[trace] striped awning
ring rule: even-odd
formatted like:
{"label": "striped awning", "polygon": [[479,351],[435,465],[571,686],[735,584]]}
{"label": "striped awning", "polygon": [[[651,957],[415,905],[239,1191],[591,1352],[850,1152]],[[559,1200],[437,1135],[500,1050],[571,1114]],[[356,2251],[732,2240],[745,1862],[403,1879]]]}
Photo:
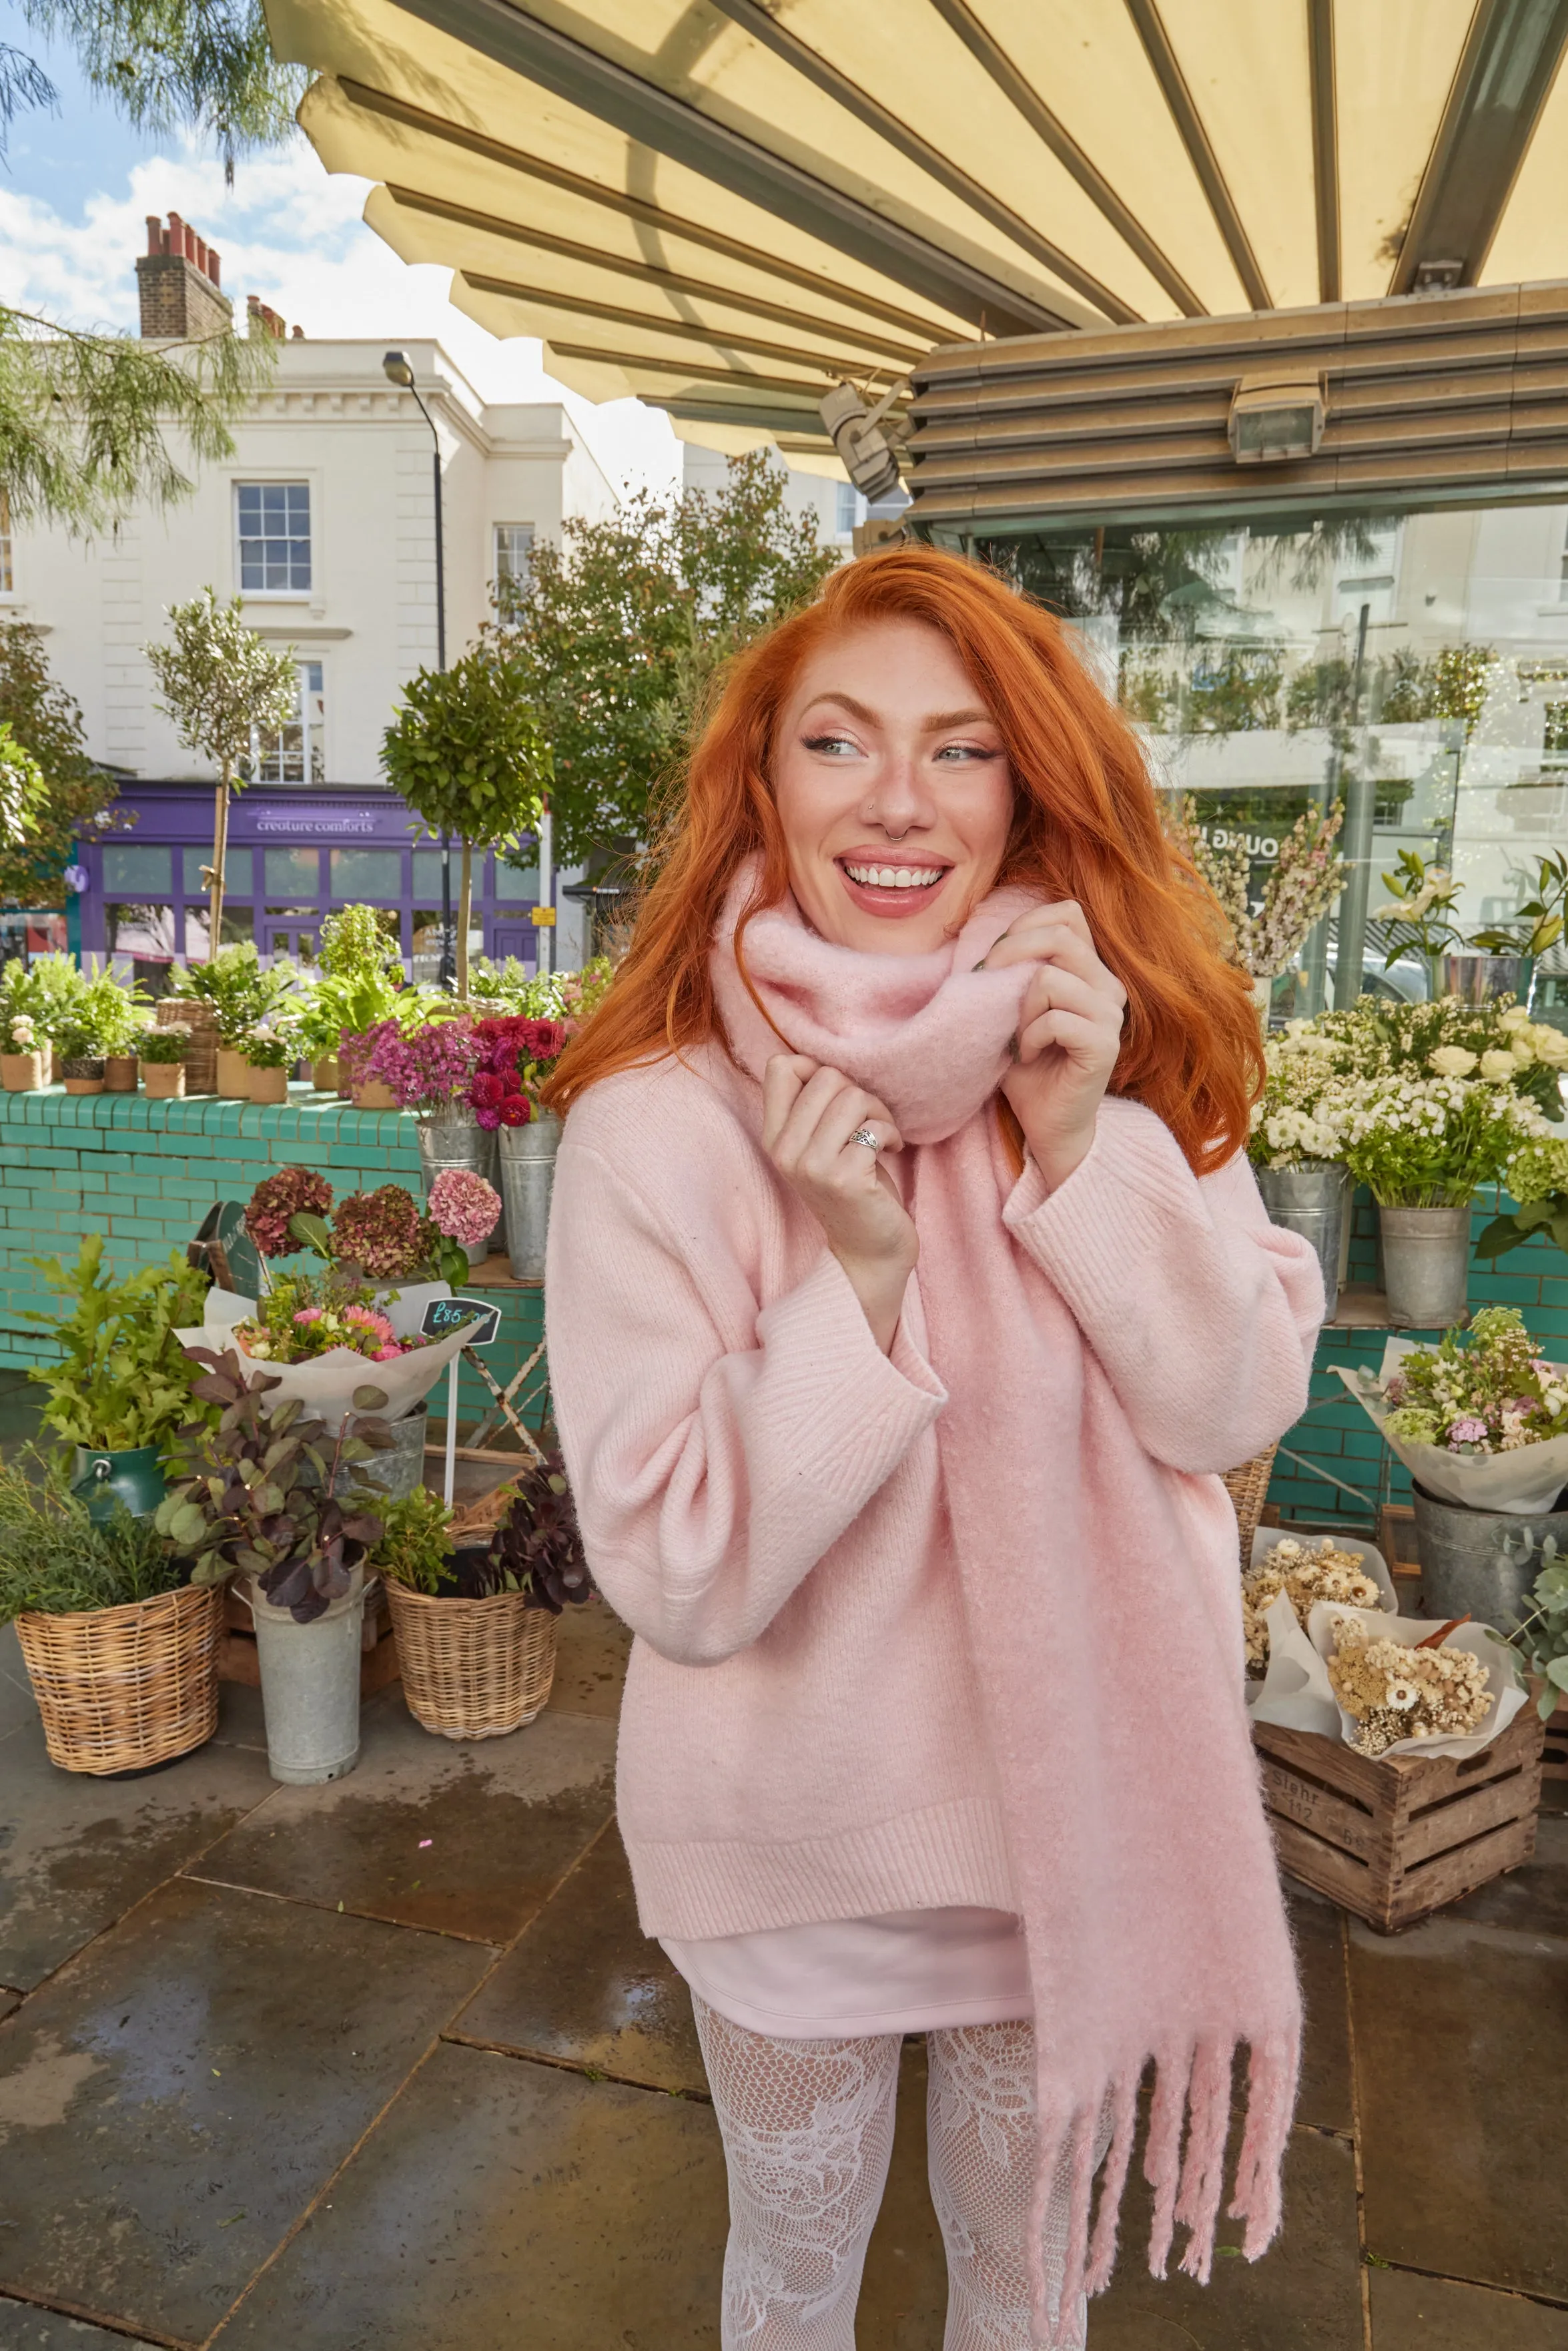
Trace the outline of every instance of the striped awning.
{"label": "striped awning", "polygon": [[455,304],[498,335],[540,336],[553,373],[593,400],[635,395],[668,412],[681,434],[734,451],[770,438],[795,460],[836,471],[817,402],[840,380],[879,395],[935,346],[1568,276],[1568,0],[265,0],[276,47],[316,70],[299,118],[326,166],[374,180],[365,217],[404,259],[451,266]]}

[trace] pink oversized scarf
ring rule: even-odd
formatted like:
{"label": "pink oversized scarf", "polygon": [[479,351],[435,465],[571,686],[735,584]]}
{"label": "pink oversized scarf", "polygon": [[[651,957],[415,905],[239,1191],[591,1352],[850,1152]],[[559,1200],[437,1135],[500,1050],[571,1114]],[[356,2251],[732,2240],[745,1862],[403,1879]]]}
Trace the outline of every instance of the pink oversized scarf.
{"label": "pink oversized scarf", "polygon": [[[737,969],[733,932],[754,883],[751,867],[737,879],[715,940],[716,1004],[734,1055],[756,1077],[782,1045],[837,1067],[885,1101],[915,1155],[904,1186],[920,1239],[918,1280],[934,1364],[950,1396],[936,1426],[977,1684],[1000,1782],[1036,2002],[1039,2134],[1032,2251],[1038,2339],[1069,2340],[1078,2295],[1109,2282],[1145,2068],[1155,2068],[1144,2162],[1155,2199],[1149,2264],[1164,2276],[1176,2223],[1190,2231],[1180,2266],[1207,2282],[1221,2196],[1235,2051],[1249,2044],[1248,2112],[1230,2208],[1254,2260],[1276,2233],[1298,2064],[1301,2001],[1238,1679],[1238,1656],[1193,1588],[1194,1551],[1214,1541],[1218,1484],[1162,1468],[1143,1450],[1054,1285],[1003,1225],[1001,1208],[1013,1182],[995,1116],[981,1116],[1004,1075],[1030,967],[975,967],[1030,899],[999,890],[977,909],[952,945],[928,956],[881,956],[834,946],[810,931],[790,897],[746,925],[740,953],[766,1019]],[[1064,2162],[1073,2181],[1068,2262],[1059,2303],[1048,2309],[1040,2249],[1050,2185]],[[1092,2223],[1094,2138],[1107,2112],[1113,2138]]]}

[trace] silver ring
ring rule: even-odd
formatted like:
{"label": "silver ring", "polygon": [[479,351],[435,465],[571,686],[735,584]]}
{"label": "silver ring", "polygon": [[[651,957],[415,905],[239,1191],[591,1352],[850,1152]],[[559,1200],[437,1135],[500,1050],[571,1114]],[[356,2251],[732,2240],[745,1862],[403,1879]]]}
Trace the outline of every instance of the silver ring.
{"label": "silver ring", "polygon": [[862,1145],[876,1153],[880,1151],[881,1145],[875,1134],[869,1126],[862,1124],[848,1138],[851,1144]]}

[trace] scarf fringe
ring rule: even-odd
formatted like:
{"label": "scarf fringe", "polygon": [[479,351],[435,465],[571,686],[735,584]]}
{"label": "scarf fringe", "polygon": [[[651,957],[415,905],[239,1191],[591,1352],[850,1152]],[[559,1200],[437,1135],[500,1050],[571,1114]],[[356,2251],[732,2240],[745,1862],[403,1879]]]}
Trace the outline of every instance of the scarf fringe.
{"label": "scarf fringe", "polygon": [[[1071,2351],[1080,2296],[1099,2294],[1110,2282],[1117,2250],[1119,2221],[1136,2132],[1141,2070],[1115,2077],[1100,2102],[1076,2109],[1041,2106],[1030,2232],[1031,2302],[1035,2341],[1046,2351]],[[1188,2231],[1178,2268],[1202,2284],[1209,2280],[1223,2188],[1236,2043],[1209,2037],[1157,2057],[1143,2168],[1155,2199],[1148,2257],[1152,2275],[1166,2276],[1175,2228]],[[1246,2221],[1243,2252],[1250,2262],[1262,2255],[1279,2229],[1282,2206],[1281,2172],[1294,2105],[1301,2047],[1294,2034],[1252,2045],[1249,2056],[1246,2120],[1228,2216]],[[1054,2303],[1048,2291],[1044,2250],[1048,2210],[1066,2174],[1070,2199],[1064,2267]],[[1096,2204],[1093,2190],[1096,2143],[1108,2114],[1111,2134]]]}

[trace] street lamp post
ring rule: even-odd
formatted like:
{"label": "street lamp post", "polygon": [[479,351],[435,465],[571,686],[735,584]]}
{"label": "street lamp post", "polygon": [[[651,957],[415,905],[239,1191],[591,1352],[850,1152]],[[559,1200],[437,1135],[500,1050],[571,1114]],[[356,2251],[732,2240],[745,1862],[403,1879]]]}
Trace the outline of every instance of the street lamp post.
{"label": "street lamp post", "polygon": [[[412,364],[402,350],[390,350],[383,356],[383,371],[390,382],[411,392],[432,434],[438,669],[444,673],[446,666],[444,595],[443,482],[440,444],[434,422],[418,391]],[[438,982],[444,989],[452,987],[455,977],[452,910],[450,832],[444,830],[442,837],[442,946]]]}

